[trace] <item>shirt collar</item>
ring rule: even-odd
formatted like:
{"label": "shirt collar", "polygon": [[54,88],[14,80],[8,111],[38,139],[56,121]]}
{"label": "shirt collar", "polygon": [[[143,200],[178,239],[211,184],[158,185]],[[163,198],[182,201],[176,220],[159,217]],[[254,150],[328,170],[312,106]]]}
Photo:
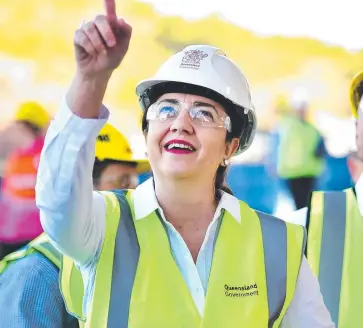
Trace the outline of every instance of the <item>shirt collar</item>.
{"label": "shirt collar", "polygon": [[[156,198],[153,182],[153,178],[150,178],[136,188],[133,194],[134,201],[135,215],[135,220],[138,220],[144,218],[156,210],[161,209]],[[241,221],[239,200],[235,197],[225,192],[221,191],[222,195],[221,199],[219,203],[216,211],[215,216],[219,216],[222,209],[227,211],[240,223]]]}

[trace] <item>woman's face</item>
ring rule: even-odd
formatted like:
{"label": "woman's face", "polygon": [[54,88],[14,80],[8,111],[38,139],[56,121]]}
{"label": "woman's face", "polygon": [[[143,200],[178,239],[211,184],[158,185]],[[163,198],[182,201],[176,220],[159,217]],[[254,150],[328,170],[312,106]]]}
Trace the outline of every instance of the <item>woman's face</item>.
{"label": "woman's face", "polygon": [[149,120],[149,126],[148,133],[146,137],[147,151],[153,172],[157,175],[161,175],[173,178],[180,179],[191,177],[199,178],[205,176],[210,178],[214,176],[218,167],[222,163],[224,159],[229,159],[238,147],[238,138],[233,139],[231,143],[226,144],[226,136],[227,132],[226,128],[220,125],[216,126],[208,124],[203,124],[191,118],[188,110],[192,108],[197,108],[190,113],[203,116],[208,115],[221,118],[221,122],[225,119],[226,115],[222,106],[216,102],[207,98],[195,95],[175,93],[168,93],[160,97],[157,103],[162,104],[158,109],[162,109],[166,116],[177,106],[181,109],[178,115],[163,121]]}

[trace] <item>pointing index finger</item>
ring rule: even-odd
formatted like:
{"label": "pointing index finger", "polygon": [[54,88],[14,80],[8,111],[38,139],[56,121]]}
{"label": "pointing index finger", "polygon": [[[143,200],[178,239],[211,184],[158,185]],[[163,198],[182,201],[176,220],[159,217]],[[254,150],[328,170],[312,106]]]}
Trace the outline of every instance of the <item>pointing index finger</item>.
{"label": "pointing index finger", "polygon": [[107,18],[108,18],[112,21],[117,21],[116,7],[115,0],[103,0]]}

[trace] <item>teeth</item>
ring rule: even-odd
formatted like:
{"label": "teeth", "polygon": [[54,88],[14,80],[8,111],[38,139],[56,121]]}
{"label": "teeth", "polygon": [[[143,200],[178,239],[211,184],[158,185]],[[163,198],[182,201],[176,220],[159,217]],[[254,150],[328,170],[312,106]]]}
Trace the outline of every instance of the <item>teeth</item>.
{"label": "teeth", "polygon": [[195,150],[191,147],[187,145],[183,144],[176,143],[172,143],[168,145],[167,148],[167,149],[178,148],[188,149],[192,151],[193,151]]}

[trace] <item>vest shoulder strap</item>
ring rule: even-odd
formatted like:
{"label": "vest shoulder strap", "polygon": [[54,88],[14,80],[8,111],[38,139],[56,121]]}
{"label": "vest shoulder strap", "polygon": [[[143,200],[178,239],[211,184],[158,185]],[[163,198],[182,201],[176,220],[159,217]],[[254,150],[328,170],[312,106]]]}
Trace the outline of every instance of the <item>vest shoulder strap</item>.
{"label": "vest shoulder strap", "polygon": [[[120,190],[116,190],[112,191],[104,191],[100,192],[104,197],[106,204],[106,227],[105,238],[96,272],[96,280],[101,279],[103,286],[95,285],[95,295],[101,293],[108,288],[112,281],[111,277],[108,277],[109,265],[103,265],[102,263],[110,261],[113,262],[117,230],[119,225],[122,208],[122,204],[126,206],[128,191]],[[60,286],[67,310],[67,311],[80,320],[80,324],[89,319],[93,321],[93,318],[87,318],[83,310],[83,305],[84,289],[81,274],[76,267],[72,259],[71,259],[63,255],[60,277]],[[103,302],[105,298],[99,297],[94,297],[94,303]],[[92,307],[94,308],[98,305],[93,303]]]}
{"label": "vest shoulder strap", "polygon": [[363,222],[353,188],[342,191],[314,192],[312,198],[309,230],[308,235],[308,249],[307,256],[309,264],[319,281],[322,294],[333,321],[341,327],[357,327],[363,325],[363,315],[360,306],[360,299],[363,291],[362,270],[362,261],[361,242],[363,235]]}
{"label": "vest shoulder strap", "polygon": [[29,255],[36,251],[40,253],[48,259],[58,268],[60,268],[61,255],[54,247],[50,242],[48,236],[44,233],[38,237],[33,240],[28,244],[22,248],[6,256],[0,263],[0,273],[2,273],[10,263],[16,261]]}
{"label": "vest shoulder strap", "polygon": [[[255,211],[259,218],[261,227],[265,262],[268,297],[268,301],[270,316],[270,323],[271,327],[279,327],[283,317],[287,310],[293,298],[304,252],[306,243],[306,232],[304,226],[292,224],[262,212]],[[286,283],[281,284],[282,280]]]}
{"label": "vest shoulder strap", "polygon": [[60,268],[61,258],[61,254],[50,242],[48,238],[45,234],[43,234],[39,237],[42,237],[37,241],[35,241],[35,240],[30,243],[30,247],[32,247],[36,250],[42,254],[54,264],[58,269]]}

